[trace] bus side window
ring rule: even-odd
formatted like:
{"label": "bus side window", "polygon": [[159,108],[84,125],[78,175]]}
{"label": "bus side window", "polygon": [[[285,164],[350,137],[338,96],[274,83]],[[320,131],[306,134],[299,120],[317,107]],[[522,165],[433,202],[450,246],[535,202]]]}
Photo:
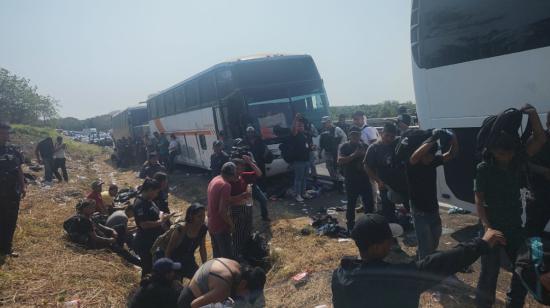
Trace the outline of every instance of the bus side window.
{"label": "bus side window", "polygon": [[203,150],[207,150],[207,144],[206,140],[205,135],[199,135],[199,139],[200,145],[202,149]]}

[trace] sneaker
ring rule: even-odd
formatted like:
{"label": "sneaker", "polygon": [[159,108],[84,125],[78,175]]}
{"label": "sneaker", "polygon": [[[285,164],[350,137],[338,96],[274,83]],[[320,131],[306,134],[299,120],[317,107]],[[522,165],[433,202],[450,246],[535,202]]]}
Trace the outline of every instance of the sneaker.
{"label": "sneaker", "polygon": [[303,197],[305,199],[313,199],[313,196],[310,194],[306,192]]}
{"label": "sneaker", "polygon": [[295,198],[296,201],[301,203],[305,201],[304,200],[302,197],[303,196],[297,195]]}

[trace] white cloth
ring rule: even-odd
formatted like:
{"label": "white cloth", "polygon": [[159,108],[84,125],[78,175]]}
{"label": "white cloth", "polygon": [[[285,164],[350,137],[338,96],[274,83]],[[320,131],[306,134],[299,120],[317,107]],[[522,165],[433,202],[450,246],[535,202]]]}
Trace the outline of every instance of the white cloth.
{"label": "white cloth", "polygon": [[169,152],[173,152],[177,150],[178,146],[178,142],[175,140],[171,140],[169,144]]}
{"label": "white cloth", "polygon": [[[361,130],[361,138],[364,143],[368,145],[377,141],[381,138],[376,128],[365,125]],[[372,143],[371,140],[375,140]]]}
{"label": "white cloth", "polygon": [[53,156],[54,160],[56,158],[66,158],[65,155],[65,149],[66,145],[64,143],[60,144],[56,143],[54,146],[54,151]]}

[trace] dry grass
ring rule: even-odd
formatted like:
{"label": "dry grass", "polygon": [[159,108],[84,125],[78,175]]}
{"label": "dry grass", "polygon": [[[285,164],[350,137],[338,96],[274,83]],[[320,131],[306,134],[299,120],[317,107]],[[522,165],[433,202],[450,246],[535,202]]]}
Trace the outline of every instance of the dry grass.
{"label": "dry grass", "polygon": [[[15,242],[15,247],[21,254],[20,258],[6,259],[0,270],[0,306],[13,307],[55,307],[66,301],[80,299],[83,307],[124,307],[128,295],[139,283],[139,270],[125,262],[115,254],[104,250],[94,251],[84,250],[68,243],[63,237],[62,222],[73,213],[76,200],[87,192],[89,183],[97,177],[107,182],[115,182],[122,186],[133,186],[139,183],[133,170],[117,171],[104,162],[108,155],[98,148],[93,150],[93,161],[87,158],[89,151],[79,152],[77,147],[72,159],[68,162],[69,174],[72,179],[69,184],[56,184],[50,190],[34,185],[29,187],[27,198],[22,202]],[[330,306],[331,299],[330,282],[332,270],[337,267],[341,256],[357,254],[353,243],[312,235],[304,236],[299,231],[309,224],[309,219],[304,217],[300,209],[295,210],[293,215],[287,211],[293,207],[284,202],[274,202],[271,207],[273,221],[271,226],[256,224],[271,237],[273,267],[268,276],[266,295],[267,307],[311,307],[324,304]],[[180,213],[193,201],[204,201],[206,177],[194,174],[176,176],[171,183],[174,193],[170,196],[171,208]],[[444,290],[440,301],[436,301],[425,294],[421,301],[421,307],[471,307],[473,292],[479,273],[479,261],[474,267],[475,273],[457,275],[465,283],[460,289]],[[476,222],[473,216],[443,216],[445,227],[459,230]],[[310,272],[308,283],[298,287],[290,282],[290,277],[304,271]],[[509,274],[503,273],[499,282],[498,298],[502,301],[504,292],[509,282]],[[394,256],[397,261],[411,260],[409,255],[414,255],[416,248],[403,246],[405,253]],[[441,240],[442,248],[450,247],[457,242],[446,234]],[[35,142],[37,137],[31,134],[18,135],[16,141]],[[324,205],[338,202],[339,196],[329,200],[330,196],[324,196],[316,201]],[[530,298],[527,307],[538,307]],[[27,145],[27,151],[33,149]]]}

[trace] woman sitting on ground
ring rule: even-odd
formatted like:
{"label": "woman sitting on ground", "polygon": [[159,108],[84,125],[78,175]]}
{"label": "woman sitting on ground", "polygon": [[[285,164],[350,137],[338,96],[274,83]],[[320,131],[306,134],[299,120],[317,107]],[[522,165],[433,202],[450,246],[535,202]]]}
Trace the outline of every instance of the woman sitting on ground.
{"label": "woman sitting on ground", "polygon": [[253,268],[248,266],[244,266],[233,260],[224,258],[217,258],[204,263],[195,274],[188,286],[182,290],[178,303],[178,308],[197,308],[210,304],[222,302],[230,297],[237,302],[246,304],[253,307],[265,307],[265,301],[263,291],[266,280],[266,275],[264,270],[258,267]]}
{"label": "woman sitting on ground", "polygon": [[197,248],[199,249],[202,265],[207,261],[207,255],[205,241],[205,236],[208,230],[205,224],[205,208],[201,204],[195,203],[190,206],[186,211],[185,222],[182,226],[177,228],[170,238],[166,249],[165,256],[177,262],[180,262],[183,266],[177,273],[177,279],[181,281],[184,276],[190,280],[199,268],[194,255]]}
{"label": "woman sitting on ground", "polygon": [[128,306],[130,308],[148,308],[152,307],[159,308],[170,308],[175,307],[182,288],[181,284],[175,280],[177,270],[181,269],[181,264],[166,258],[161,258],[154,263],[152,274],[146,276],[142,280],[139,288],[130,300]]}

